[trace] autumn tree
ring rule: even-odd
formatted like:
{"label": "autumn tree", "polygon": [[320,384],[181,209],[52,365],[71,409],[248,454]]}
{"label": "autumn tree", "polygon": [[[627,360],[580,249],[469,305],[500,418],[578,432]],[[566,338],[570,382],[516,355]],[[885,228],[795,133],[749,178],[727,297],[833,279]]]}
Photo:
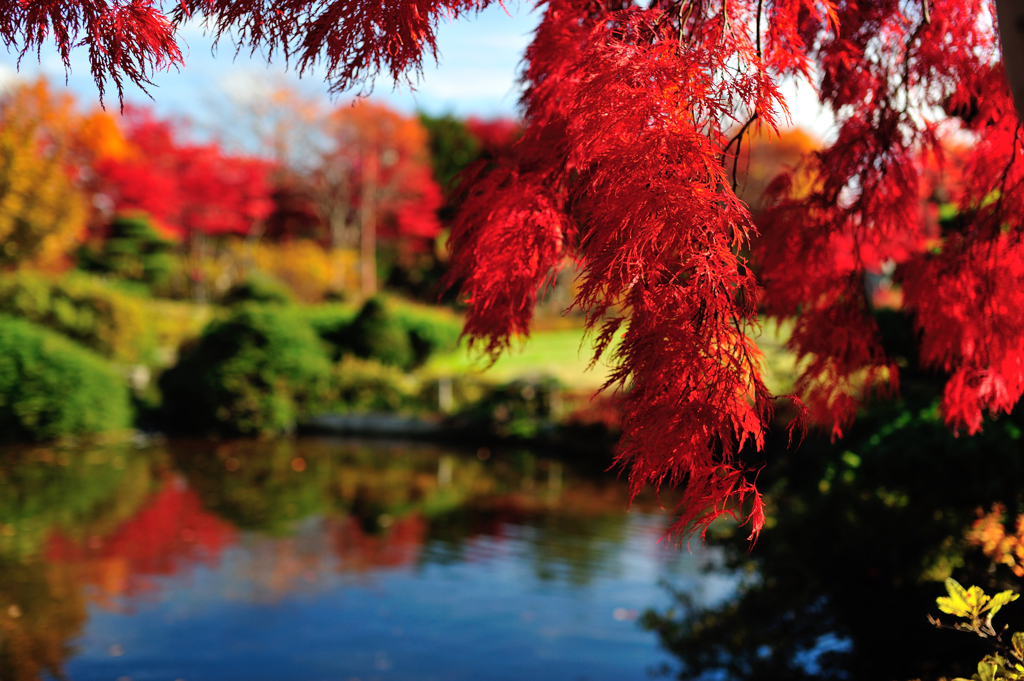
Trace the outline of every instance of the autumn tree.
{"label": "autumn tree", "polygon": [[432,175],[425,128],[418,119],[401,115],[383,105],[364,100],[357,100],[351,104],[338,107],[328,115],[324,129],[326,142],[312,171],[312,183],[316,203],[330,230],[332,246],[336,248],[359,244],[361,290],[364,295],[374,295],[377,285],[377,235],[394,238],[403,237],[434,238],[441,229],[436,214],[441,205],[441,191]]}
{"label": "autumn tree", "polygon": [[[1016,5],[988,0],[730,0],[656,0],[640,5],[620,0],[548,0],[525,61],[521,107],[525,127],[512,158],[466,176],[466,196],[451,238],[453,274],[470,306],[465,330],[482,350],[496,355],[529,330],[533,305],[568,254],[583,267],[576,305],[586,311],[600,356],[624,328],[612,358],[624,412],[620,458],[635,488],[681,483],[685,488],[677,529],[700,528],[724,512],[746,515],[755,536],[764,518],[760,497],[739,453],[746,446],[760,447],[777,401],[764,386],[755,342],[759,311],[797,319],[790,347],[808,362],[791,404],[838,434],[870,396],[898,391],[901,366],[882,344],[863,274],[881,262],[893,263],[924,366],[948,375],[941,408],[950,427],[976,433],[987,415],[1010,410],[1024,391],[1024,255],[1021,244],[1024,186],[1020,128],[1000,54],[996,14],[1002,22],[1014,84],[1024,73]],[[152,68],[180,61],[174,30],[185,18],[207,18],[212,33],[245,49],[266,48],[285,55],[300,72],[321,64],[334,91],[370,82],[381,73],[403,82],[436,50],[436,27],[441,18],[460,18],[489,4],[488,0],[296,1],[269,6],[249,0],[183,0],[165,9],[160,3],[21,2],[6,1],[0,33],[9,44],[28,52],[52,37],[63,54],[84,43],[97,82],[144,81]],[[750,130],[778,131],[788,113],[779,85],[789,78],[810,81],[837,121],[836,139],[805,162],[816,183],[797,191],[792,172],[773,183],[765,214],[755,227],[748,206],[735,195],[731,169]],[[923,241],[918,197],[922,158],[941,154],[945,137],[955,134],[971,139],[962,182],[953,198],[958,218],[937,243]],[[753,262],[743,255],[756,236]]]}
{"label": "autumn tree", "polygon": [[[320,230],[332,250],[354,248],[361,252],[360,280],[363,290],[369,294],[376,290],[376,237],[432,239],[440,231],[435,214],[440,205],[440,191],[430,174],[426,132],[420,120],[400,115],[382,104],[361,100],[331,107],[327,103],[288,84],[272,83],[265,93],[235,102],[231,107],[231,127],[223,132],[242,146],[274,160],[272,199],[275,207],[267,219],[267,236],[282,238],[314,234]],[[336,287],[343,278],[339,258],[334,258]]]}
{"label": "autumn tree", "polygon": [[[126,108],[122,124],[130,148],[122,157],[105,159],[94,166],[97,175],[96,190],[118,213],[141,211],[148,214],[166,231],[186,241],[193,256],[202,257],[210,238],[227,235],[247,235],[270,211],[268,174],[272,164],[260,158],[228,154],[216,143],[199,144],[185,140],[181,125],[169,120],[158,120],[146,109]],[[197,295],[203,299],[206,293],[201,281],[197,281]]]}
{"label": "autumn tree", "polygon": [[123,142],[111,117],[103,112],[83,113],[68,94],[53,92],[44,80],[19,85],[0,98],[0,267],[39,267],[51,269],[67,266],[67,255],[83,238],[89,212],[87,192],[91,165],[99,159],[117,157],[123,149]]}

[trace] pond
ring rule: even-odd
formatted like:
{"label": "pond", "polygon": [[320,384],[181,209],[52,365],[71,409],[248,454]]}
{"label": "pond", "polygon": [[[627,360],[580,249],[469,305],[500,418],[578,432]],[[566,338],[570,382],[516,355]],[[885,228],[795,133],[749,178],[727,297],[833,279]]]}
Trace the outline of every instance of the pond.
{"label": "pond", "polygon": [[697,604],[714,605],[735,592],[736,578],[723,570],[708,570],[720,557],[694,544],[693,553],[660,541],[668,516],[650,499],[629,506],[625,482],[523,452],[462,451],[426,445],[305,438],[291,441],[177,442],[64,449],[35,447],[5,450],[0,467],[0,678],[24,681],[65,677],[74,681],[444,680],[477,679],[640,680],[670,661],[654,634],[640,629],[636,620],[642,610],[667,606],[666,584],[691,595]]}

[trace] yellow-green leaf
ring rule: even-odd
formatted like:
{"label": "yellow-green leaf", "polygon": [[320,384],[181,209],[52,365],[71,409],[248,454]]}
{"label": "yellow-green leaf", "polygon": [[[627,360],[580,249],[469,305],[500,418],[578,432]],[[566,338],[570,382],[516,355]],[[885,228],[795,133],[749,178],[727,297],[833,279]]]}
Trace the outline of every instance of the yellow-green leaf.
{"label": "yellow-green leaf", "polygon": [[960,617],[971,617],[972,613],[971,608],[968,602],[969,592],[965,589],[957,582],[951,578],[947,578],[945,584],[949,597],[938,597],[936,601],[939,608],[942,612]]}
{"label": "yellow-green leaf", "polygon": [[1017,657],[1024,660],[1024,632],[1016,632],[1012,635],[1011,644],[1014,652]]}
{"label": "yellow-green leaf", "polygon": [[990,616],[995,614],[1000,610],[1002,606],[1017,599],[1019,596],[1011,591],[1007,590],[994,595],[988,603],[981,610],[981,612],[990,611]]}

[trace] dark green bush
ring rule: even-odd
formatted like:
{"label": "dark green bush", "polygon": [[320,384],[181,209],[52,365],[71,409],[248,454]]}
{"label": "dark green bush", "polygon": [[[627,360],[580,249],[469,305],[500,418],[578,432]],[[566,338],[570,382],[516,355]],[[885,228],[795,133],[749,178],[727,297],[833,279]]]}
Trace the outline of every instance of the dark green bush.
{"label": "dark green bush", "polygon": [[395,310],[395,316],[408,332],[416,366],[421,365],[435,354],[455,351],[458,347],[463,325],[461,320],[453,315],[444,311],[410,307],[401,307]]}
{"label": "dark green bush", "polygon": [[376,297],[367,301],[346,332],[348,346],[357,357],[376,360],[384,364],[408,369],[413,363],[414,355],[408,330],[388,308],[383,299]]}
{"label": "dark green bush", "polygon": [[323,343],[310,326],[292,307],[249,305],[240,306],[228,319],[211,323],[196,344],[184,350],[178,364],[163,374],[160,383],[164,398],[164,412],[168,427],[174,430],[200,433],[217,432],[228,434],[278,434],[292,431],[301,419],[325,407],[329,399],[331,364]]}
{"label": "dark green bush", "polygon": [[99,281],[83,276],[55,280],[33,273],[24,272],[0,278],[0,312],[25,319],[59,332],[107,357],[126,363],[140,362],[150,349],[152,342],[140,299],[111,290]]}
{"label": "dark green bush", "polygon": [[79,267],[84,270],[110,274],[122,279],[139,282],[151,286],[160,286],[168,280],[174,268],[173,244],[159,235],[146,215],[117,216],[110,225],[108,237],[99,248],[84,247],[78,254]]}
{"label": "dark green bush", "polygon": [[224,305],[236,305],[248,302],[285,305],[293,303],[294,299],[290,290],[286,285],[266,274],[260,273],[252,273],[244,280],[228,289],[221,301]]}
{"label": "dark green bush", "polygon": [[348,304],[332,302],[300,307],[299,312],[305,321],[310,324],[319,335],[327,340],[327,336],[337,333],[339,329],[343,329],[351,323],[358,313],[358,309]]}
{"label": "dark green bush", "polygon": [[515,437],[528,439],[535,437],[545,430],[553,428],[557,419],[553,403],[559,398],[555,395],[562,389],[557,380],[548,378],[537,382],[517,381],[494,387],[478,401],[458,413],[457,419],[479,425],[498,437]]}
{"label": "dark green bush", "polygon": [[64,436],[93,434],[127,428],[131,423],[128,391],[125,381],[100,357],[58,334],[25,321],[0,314],[0,439],[7,441],[45,440]]}
{"label": "dark green bush", "polygon": [[349,354],[405,369],[409,369],[422,365],[432,354],[456,350],[461,332],[461,322],[453,315],[442,311],[400,305],[380,297],[374,297],[367,301],[353,320],[349,321],[341,314],[337,314],[334,321],[322,315],[316,324],[319,333],[335,347],[337,355]]}

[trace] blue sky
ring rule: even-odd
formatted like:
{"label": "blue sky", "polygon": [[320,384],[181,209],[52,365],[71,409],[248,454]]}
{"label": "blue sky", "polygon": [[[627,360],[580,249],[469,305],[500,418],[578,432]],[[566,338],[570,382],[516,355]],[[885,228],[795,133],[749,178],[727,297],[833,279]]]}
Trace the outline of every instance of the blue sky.
{"label": "blue sky", "polygon": [[[529,3],[506,2],[506,8],[494,4],[474,18],[465,18],[455,22],[444,21],[439,29],[440,64],[436,66],[428,61],[415,92],[406,87],[394,89],[390,80],[377,81],[373,94],[403,111],[423,110],[433,114],[451,112],[462,115],[474,114],[486,117],[514,115],[517,99],[516,78],[520,61],[540,16]],[[258,90],[261,81],[282,79],[293,80],[309,93],[326,95],[328,89],[320,73],[308,74],[300,81],[294,73],[286,72],[282,59],[276,59],[268,66],[265,59],[244,54],[234,58],[233,45],[225,44],[215,54],[211,54],[212,43],[199,26],[188,25],[181,32],[181,46],[186,55],[184,68],[158,73],[153,80],[156,87],[149,88],[153,104],[160,112],[185,114],[202,120],[212,100],[225,91],[238,92],[248,89]],[[65,82],[64,66],[55,51],[43,51],[41,61],[27,55],[17,70],[16,54],[0,53],[0,79],[29,78],[44,75],[56,84]],[[85,103],[98,101],[98,92],[89,72],[83,52],[73,58],[71,71],[67,76],[67,86]],[[151,101],[139,88],[127,86],[125,101],[142,103]],[[109,85],[106,100],[107,107],[117,107],[116,96]]]}
{"label": "blue sky", "polygon": [[[541,16],[531,2],[506,1],[504,7],[495,3],[475,17],[441,24],[438,35],[440,64],[427,63],[416,89],[394,88],[390,80],[377,81],[373,95],[405,113],[420,110],[436,115],[447,112],[485,117],[514,116],[518,94],[516,80],[522,56]],[[150,103],[162,114],[186,115],[202,127],[224,124],[214,119],[218,111],[226,111],[226,98],[257,94],[268,81],[294,81],[306,94],[327,96],[327,88],[321,73],[312,73],[299,80],[295,74],[285,70],[282,59],[274,59],[270,65],[260,56],[252,58],[245,54],[235,57],[233,46],[228,43],[211,55],[212,42],[198,25],[186,25],[181,32],[181,45],[186,54],[184,67],[155,75],[151,102],[139,88],[126,86],[125,101],[135,103]],[[28,55],[17,70],[17,55],[0,53],[0,84],[16,78],[32,78],[44,74],[54,85],[65,81],[83,104],[98,102],[98,93],[81,52],[73,59],[71,72],[67,74],[55,51],[44,51],[40,60]],[[824,135],[831,119],[821,117],[815,96],[808,86],[798,91],[791,87],[785,89],[795,123]],[[108,108],[118,106],[109,86],[106,101]]]}

